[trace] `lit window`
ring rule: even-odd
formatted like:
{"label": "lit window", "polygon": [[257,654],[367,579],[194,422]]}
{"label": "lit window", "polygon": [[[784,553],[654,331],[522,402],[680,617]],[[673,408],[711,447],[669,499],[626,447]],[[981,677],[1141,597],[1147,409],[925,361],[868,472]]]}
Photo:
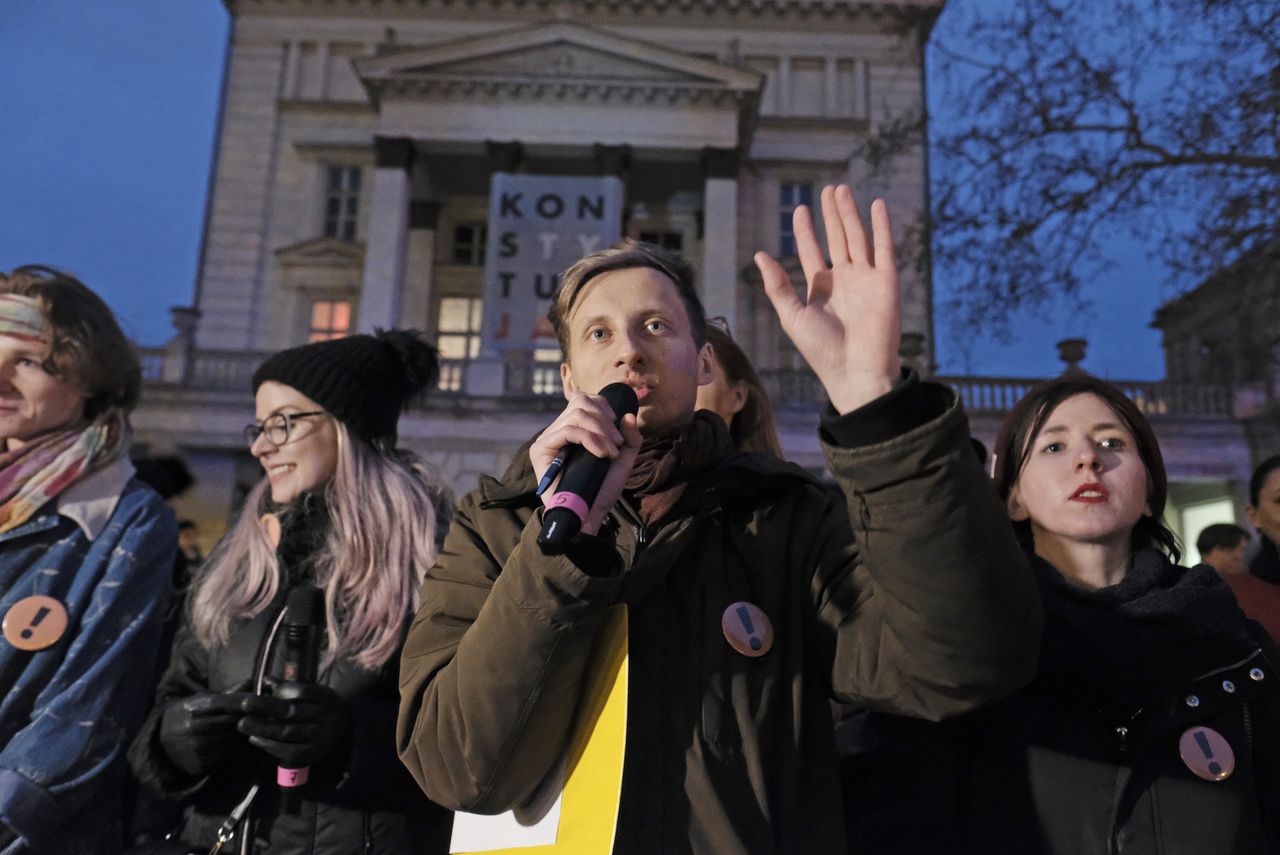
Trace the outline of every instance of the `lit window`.
{"label": "lit window", "polygon": [[439,389],[446,391],[462,391],[466,361],[478,356],[480,348],[480,327],[482,307],[482,299],[473,297],[442,297],[439,306],[437,345],[442,362]]}
{"label": "lit window", "polygon": [[351,332],[351,303],[346,301],[314,301],[312,305],[308,342],[326,341],[346,337]]}
{"label": "lit window", "polygon": [[798,253],[793,228],[793,213],[795,208],[800,205],[812,206],[812,185],[807,183],[781,183],[780,188],[779,211],[779,255],[784,256],[793,256]]}
{"label": "lit window", "polygon": [[455,226],[453,248],[453,262],[456,264],[478,266],[484,263],[487,228],[485,224],[479,223],[460,223]]}
{"label": "lit window", "polygon": [[644,231],[639,233],[639,240],[643,242],[653,244],[667,250],[678,253],[683,251],[683,233],[676,231]]}
{"label": "lit window", "polygon": [[327,171],[327,181],[325,197],[325,213],[324,232],[325,236],[347,240],[355,240],[361,178],[361,171],[360,167],[330,166]]}
{"label": "lit window", "polygon": [[563,360],[560,348],[536,348],[533,352],[533,362],[532,392],[537,395],[549,395],[553,396],[563,394],[563,387],[560,374],[560,365]]}

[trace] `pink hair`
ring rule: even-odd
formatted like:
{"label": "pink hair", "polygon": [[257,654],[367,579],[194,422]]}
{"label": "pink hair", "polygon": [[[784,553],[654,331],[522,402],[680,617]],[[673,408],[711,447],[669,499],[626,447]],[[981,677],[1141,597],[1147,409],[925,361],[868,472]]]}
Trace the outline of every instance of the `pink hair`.
{"label": "pink hair", "polygon": [[[425,466],[408,452],[379,449],[351,436],[345,426],[335,420],[339,445],[337,470],[325,488],[329,517],[327,540],[315,564],[316,583],[325,591],[328,640],[325,662],[346,657],[371,670],[385,664],[400,650],[405,620],[419,608],[422,577],[436,558],[436,487]],[[258,518],[266,507],[268,483],[264,477],[251,491],[235,524],[212,553],[191,594],[191,621],[196,638],[208,649],[227,643],[234,620],[248,620],[264,610],[278,595],[282,576],[274,550]]]}

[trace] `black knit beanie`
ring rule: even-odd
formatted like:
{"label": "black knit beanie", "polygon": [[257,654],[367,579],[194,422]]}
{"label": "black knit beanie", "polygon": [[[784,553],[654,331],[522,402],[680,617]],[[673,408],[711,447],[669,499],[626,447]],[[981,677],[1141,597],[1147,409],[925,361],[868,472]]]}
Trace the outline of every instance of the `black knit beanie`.
{"label": "black knit beanie", "polygon": [[254,393],[265,381],[274,381],[292,387],[317,403],[341,422],[354,434],[367,442],[395,445],[399,414],[411,400],[434,386],[439,374],[437,351],[417,330],[390,330],[313,343],[278,352],[267,358],[252,375]]}

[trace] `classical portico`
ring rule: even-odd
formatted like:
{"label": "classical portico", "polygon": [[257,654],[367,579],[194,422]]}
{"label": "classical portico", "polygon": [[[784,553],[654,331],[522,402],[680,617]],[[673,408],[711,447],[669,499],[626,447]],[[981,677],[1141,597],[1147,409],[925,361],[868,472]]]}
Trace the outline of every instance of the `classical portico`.
{"label": "classical portico", "polygon": [[421,257],[409,259],[413,235],[410,205],[428,205],[442,211],[484,197],[492,171],[525,171],[557,175],[617,175],[625,179],[627,210],[670,228],[688,220],[690,244],[681,247],[699,268],[700,284],[710,315],[724,317],[733,327],[738,317],[739,272],[744,261],[738,239],[738,171],[755,122],[763,79],[760,74],[577,24],[558,22],[415,49],[384,48],[382,54],[353,63],[377,113],[374,169],[359,316],[361,329],[391,326],[410,319],[405,295],[414,293],[415,306],[431,303],[432,273]]}

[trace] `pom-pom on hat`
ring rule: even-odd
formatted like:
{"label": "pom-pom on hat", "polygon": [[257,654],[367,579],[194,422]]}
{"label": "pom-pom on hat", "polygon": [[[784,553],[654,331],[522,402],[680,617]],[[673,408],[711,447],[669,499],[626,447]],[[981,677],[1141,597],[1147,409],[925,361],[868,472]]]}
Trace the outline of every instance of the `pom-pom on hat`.
{"label": "pom-pom on hat", "polygon": [[399,415],[411,400],[434,386],[439,374],[438,351],[416,330],[379,330],[373,335],[364,334],[308,344],[278,352],[267,358],[253,374],[254,394],[264,382],[273,381],[292,387],[313,400],[345,425],[352,433],[370,443],[395,444]]}

